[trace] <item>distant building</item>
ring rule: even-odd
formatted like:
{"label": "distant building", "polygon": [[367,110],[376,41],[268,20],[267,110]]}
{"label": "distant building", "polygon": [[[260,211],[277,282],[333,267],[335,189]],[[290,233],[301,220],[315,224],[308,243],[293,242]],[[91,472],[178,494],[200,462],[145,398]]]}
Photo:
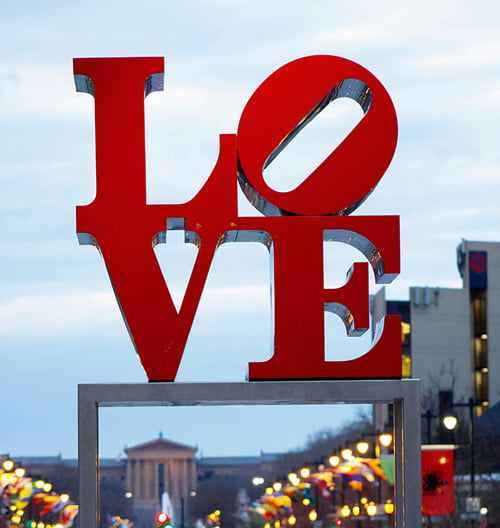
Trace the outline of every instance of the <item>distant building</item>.
{"label": "distant building", "polygon": [[196,448],[177,443],[166,439],[161,436],[155,440],[138,445],[125,450],[127,455],[126,472],[126,490],[132,493],[133,502],[135,513],[140,517],[154,519],[154,515],[161,510],[161,501],[164,493],[168,494],[168,502],[171,508],[170,514],[176,521],[175,525],[181,525],[180,521],[183,514],[183,506],[190,493],[196,489],[197,483],[196,464],[195,460]]}
{"label": "distant building", "polygon": [[[77,479],[78,459],[64,459],[61,454],[56,456],[18,456],[14,457],[16,463],[25,468],[30,476],[34,478],[39,478],[50,482],[65,481],[65,491],[70,493],[74,501],[77,502]],[[125,476],[126,460],[118,458],[102,458],[100,461],[100,477],[101,481],[115,481],[125,485]]]}
{"label": "distant building", "polygon": [[273,463],[276,462],[280,455],[275,453],[266,453],[262,452],[257,456],[238,456],[216,457],[203,457],[198,460],[197,466],[199,479],[209,478],[216,475],[219,476],[238,474],[247,477],[250,481],[255,477],[266,475],[273,472]]}
{"label": "distant building", "polygon": [[[467,401],[471,396],[478,403],[476,414],[481,415],[488,407],[500,402],[500,243],[462,241],[457,248],[457,265],[464,284],[460,289],[433,287],[410,287],[409,301],[393,301],[385,299],[385,289],[381,290],[373,297],[371,311],[375,324],[386,314],[398,314],[402,316],[403,368],[406,377],[421,378],[424,406],[430,405],[430,393],[437,392],[435,412],[441,411],[455,401]],[[376,428],[382,429],[391,419],[386,406],[376,409]]]}
{"label": "distant building", "polygon": [[[101,489],[121,490],[129,499],[136,518],[140,520],[135,526],[153,526],[155,514],[163,509],[162,496],[167,493],[169,513],[173,518],[174,526],[182,526],[186,500],[198,487],[198,482],[215,477],[224,477],[236,475],[246,480],[248,489],[252,488],[252,478],[272,473],[272,464],[280,455],[262,453],[258,456],[201,457],[197,453],[197,448],[185,445],[166,439],[160,434],[159,438],[125,449],[126,458],[102,458],[99,462]],[[30,476],[52,482],[59,482],[74,501],[78,503],[77,459],[65,459],[59,456],[21,456],[13,457],[18,464],[25,468]],[[241,490],[238,496],[241,503],[247,500],[245,492]],[[112,512],[119,515],[123,512]]]}

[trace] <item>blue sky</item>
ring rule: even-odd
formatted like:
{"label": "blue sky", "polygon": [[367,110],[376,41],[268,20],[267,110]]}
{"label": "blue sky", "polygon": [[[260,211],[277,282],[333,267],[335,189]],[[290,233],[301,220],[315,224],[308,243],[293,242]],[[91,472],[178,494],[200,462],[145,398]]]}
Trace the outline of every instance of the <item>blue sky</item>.
{"label": "blue sky", "polygon": [[[183,202],[192,196],[209,174],[218,153],[218,133],[235,133],[242,108],[257,86],[278,67],[295,58],[313,54],[339,55],[360,63],[379,78],[393,98],[399,118],[399,143],[393,163],[373,193],[355,214],[397,214],[401,216],[402,274],[387,290],[388,297],[407,299],[409,285],[452,287],[461,285],[455,263],[455,248],[461,239],[500,241],[498,196],[500,188],[500,38],[498,28],[500,9],[495,1],[342,2],[314,0],[308,2],[228,0],[60,1],[6,3],[0,10],[0,366],[2,378],[0,450],[14,455],[51,454],[76,455],[76,387],[78,383],[145,382],[110,287],[101,257],[94,248],[78,245],[75,230],[75,206],[91,202],[95,191],[93,99],[74,91],[71,58],[99,56],[165,56],[165,92],[154,93],[146,100],[148,193],[150,202]],[[269,358],[269,275],[267,254],[261,246],[223,246],[216,258],[179,373],[179,381],[244,381],[247,362]],[[102,454],[112,457],[124,447],[155,437],[161,429],[167,437],[189,444],[198,444],[205,454],[250,454],[287,449],[303,444],[308,434],[325,426],[334,426],[353,416],[353,408],[317,409],[298,421],[295,410],[269,410],[256,417],[253,409],[216,418],[239,426],[239,440],[213,423],[214,413],[165,415],[161,410],[127,414],[122,409],[105,413],[101,437]],[[360,116],[357,108],[342,103],[322,117],[276,169],[276,186],[308,170]],[[168,277],[178,299],[182,296],[188,265],[195,251],[174,238],[158,250],[159,259],[178,261],[177,270]],[[340,284],[356,253],[328,246],[326,284]],[[337,320],[328,321],[328,337],[348,358],[369,345],[343,341]],[[253,214],[243,198],[242,213]],[[273,432],[289,424],[286,434]]]}

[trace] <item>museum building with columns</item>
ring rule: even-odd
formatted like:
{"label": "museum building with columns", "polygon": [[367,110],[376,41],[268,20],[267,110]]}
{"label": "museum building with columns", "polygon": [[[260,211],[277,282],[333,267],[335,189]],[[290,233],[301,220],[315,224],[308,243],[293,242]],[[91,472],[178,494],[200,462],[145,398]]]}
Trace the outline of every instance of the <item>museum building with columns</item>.
{"label": "museum building with columns", "polygon": [[195,457],[197,449],[165,439],[160,435],[158,439],[129,448],[125,450],[127,456],[126,467],[126,488],[128,492],[132,493],[134,509],[137,515],[149,515],[159,511],[161,497],[168,493],[168,500],[171,513],[177,518],[181,517],[184,502],[197,486],[197,474]]}

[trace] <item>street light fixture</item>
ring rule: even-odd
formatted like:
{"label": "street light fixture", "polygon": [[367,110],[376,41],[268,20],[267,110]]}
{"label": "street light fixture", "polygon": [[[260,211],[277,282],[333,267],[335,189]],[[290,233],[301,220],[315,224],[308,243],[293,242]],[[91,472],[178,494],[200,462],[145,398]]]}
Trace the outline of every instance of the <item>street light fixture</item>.
{"label": "street light fixture", "polygon": [[330,466],[335,467],[339,465],[340,461],[340,457],[337,455],[333,455],[328,458],[328,461],[330,465]]}
{"label": "street light fixture", "polygon": [[307,466],[303,466],[305,467],[301,468],[299,472],[301,477],[304,478],[309,478],[310,474],[310,468],[307,467]]}
{"label": "street light fixture", "polygon": [[384,447],[388,447],[391,445],[393,438],[392,434],[390,433],[383,433],[379,435],[379,440],[380,444]]}
{"label": "street light fixture", "polygon": [[[471,498],[475,498],[475,454],[474,450],[475,446],[474,444],[475,436],[475,423],[474,408],[481,405],[476,402],[474,398],[470,397],[467,403],[451,403],[452,407],[467,407],[469,411],[469,439],[470,459],[470,482]],[[443,418],[443,422],[444,426],[451,430],[457,426],[458,422],[458,418],[451,413]]]}
{"label": "street light fixture", "polygon": [[14,462],[10,459],[6,459],[8,460],[4,460],[2,464],[3,468],[6,472],[10,472],[14,467]]}
{"label": "street light fixture", "polygon": [[369,448],[370,447],[368,442],[364,440],[360,440],[356,445],[356,448],[359,454],[364,455],[368,452]]}
{"label": "street light fixture", "polygon": [[351,460],[354,458],[353,455],[352,450],[348,448],[346,448],[341,451],[341,453],[342,457],[346,460]]}
{"label": "street light fixture", "polygon": [[444,416],[442,420],[444,427],[448,430],[454,430],[457,426],[458,422],[458,418],[454,415],[449,414],[451,415]]}

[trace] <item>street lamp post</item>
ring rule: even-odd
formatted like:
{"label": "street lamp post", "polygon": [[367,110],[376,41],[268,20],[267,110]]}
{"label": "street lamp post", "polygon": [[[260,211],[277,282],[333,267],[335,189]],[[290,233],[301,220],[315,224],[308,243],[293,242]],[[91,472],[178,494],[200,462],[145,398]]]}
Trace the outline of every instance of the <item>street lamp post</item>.
{"label": "street lamp post", "polygon": [[[375,437],[374,442],[374,447],[373,451],[376,458],[380,459],[382,452],[382,447],[387,448],[391,445],[393,438],[391,433],[385,432],[381,433],[377,430],[376,432],[361,433],[361,440],[356,445],[357,451],[362,455],[368,453],[369,449],[369,444],[363,439],[370,436]],[[377,475],[377,502],[380,506],[382,503],[382,479]],[[360,526],[360,522],[358,519],[358,527]],[[374,511],[372,506],[371,511]]]}
{"label": "street lamp post", "polygon": [[432,412],[429,408],[425,413],[420,416],[426,420],[426,438],[427,444],[431,444],[431,420],[434,418],[438,418],[438,416],[432,413]]}
{"label": "street lamp post", "polygon": [[[475,491],[475,423],[474,408],[479,405],[472,397],[468,399],[467,403],[452,403],[452,407],[467,407],[469,411],[468,438],[469,442],[470,470],[470,496],[473,500],[476,496]],[[445,427],[450,430],[454,429],[457,425],[457,421],[456,417],[446,416],[443,420]],[[474,526],[474,519],[470,525]]]}

